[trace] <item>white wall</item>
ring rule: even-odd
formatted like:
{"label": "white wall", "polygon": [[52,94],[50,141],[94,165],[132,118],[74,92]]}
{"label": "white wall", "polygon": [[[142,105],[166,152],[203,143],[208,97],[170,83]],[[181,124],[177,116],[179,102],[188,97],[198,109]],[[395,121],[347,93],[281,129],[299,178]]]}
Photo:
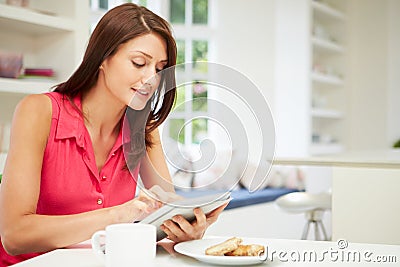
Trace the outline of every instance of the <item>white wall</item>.
{"label": "white wall", "polygon": [[351,59],[348,78],[350,98],[348,110],[348,132],[347,147],[350,149],[381,148],[386,144],[384,139],[386,126],[387,74],[387,29],[386,8],[382,8],[382,5],[386,5],[386,1],[366,0],[354,0],[349,3],[350,7],[348,19],[350,27],[349,33],[348,58]]}
{"label": "white wall", "polygon": [[396,137],[400,138],[400,124],[398,119],[400,115],[400,110],[398,102],[400,98],[400,81],[398,73],[400,65],[400,32],[399,28],[400,22],[400,5],[399,1],[386,0],[382,1],[370,0],[354,0],[349,2],[350,6],[349,15],[349,47],[348,51],[350,60],[349,87],[351,92],[348,110],[349,117],[347,146],[351,149],[388,149]]}
{"label": "white wall", "polygon": [[309,39],[310,25],[310,8],[308,0],[277,0],[275,11],[275,50],[274,111],[276,126],[276,156],[307,156],[311,133],[310,128],[310,81],[309,76],[310,64],[310,43]]}
{"label": "white wall", "polygon": [[227,65],[236,69],[251,79],[262,91],[267,100],[272,104],[273,94],[274,51],[274,0],[252,0],[251,3],[243,0],[220,0],[216,1],[217,8],[216,21],[217,26],[216,31],[216,62]]}
{"label": "white wall", "polygon": [[[275,134],[273,120],[269,120],[268,126],[260,128],[255,119],[264,119],[269,116],[268,106],[263,107],[259,104],[253,104],[264,96],[266,104],[273,105],[274,51],[274,0],[254,0],[250,3],[240,0],[219,0],[214,2],[215,6],[215,28],[214,35],[215,61],[220,64],[225,65],[238,71],[238,76],[247,77],[254,86],[250,87],[241,82],[239,78],[232,75],[223,79],[227,84],[231,83],[241,88],[230,88],[240,95],[236,96],[226,90],[221,90],[212,96],[210,92],[210,98],[215,98],[220,100],[234,111],[241,121],[237,127],[244,126],[247,137],[239,138],[240,142],[239,147],[234,147],[240,155],[248,154],[252,162],[257,162],[261,159],[271,159],[273,155]],[[230,114],[220,114],[222,110],[218,109],[213,111],[219,115],[227,116]],[[233,140],[239,131],[230,131]],[[254,93],[257,89],[262,93],[258,96]],[[265,145],[264,149],[260,149],[263,143]],[[225,73],[218,74],[220,76]]]}
{"label": "white wall", "polygon": [[399,76],[400,65],[400,1],[396,0],[390,0],[388,6],[388,55],[388,93],[387,95],[388,99],[387,130],[388,130],[387,137],[387,145],[392,146],[394,142],[400,138],[400,89],[400,74]]}
{"label": "white wall", "polygon": [[309,81],[310,52],[308,39],[309,21],[303,19],[309,17],[309,6],[307,0],[299,0],[295,1],[287,0],[256,0],[249,3],[238,0],[220,0],[218,4],[217,23],[218,27],[216,36],[217,56],[217,62],[233,67],[249,77],[262,91],[270,105],[274,118],[276,133],[276,156],[303,156],[307,154],[308,148],[308,140],[310,135],[309,122]]}

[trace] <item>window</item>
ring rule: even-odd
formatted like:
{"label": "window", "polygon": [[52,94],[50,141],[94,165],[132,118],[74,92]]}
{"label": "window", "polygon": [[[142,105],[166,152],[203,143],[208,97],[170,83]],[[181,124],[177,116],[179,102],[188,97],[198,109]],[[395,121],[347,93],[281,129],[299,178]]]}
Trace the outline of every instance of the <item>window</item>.
{"label": "window", "polygon": [[206,0],[193,0],[193,10],[192,8],[193,14],[193,24],[208,24],[208,1]]}
{"label": "window", "polygon": [[108,0],[90,0],[90,6],[91,10],[90,17],[91,32],[93,31],[98,22],[105,13],[108,10],[118,5],[125,3],[133,3],[150,8],[153,12],[158,13],[159,9],[159,2],[157,1],[163,1],[161,0]]}
{"label": "window", "polygon": [[180,86],[178,81],[176,104],[168,119],[164,125],[164,131],[166,130],[171,138],[183,144],[188,145],[198,144],[208,135],[209,127],[207,98],[209,94],[209,89],[207,85],[204,81],[207,80],[207,64],[202,63],[210,60],[210,43],[211,29],[209,21],[209,0],[169,0],[168,13],[167,17],[173,26],[178,49],[177,62],[177,76],[184,76],[186,81],[192,81]]}

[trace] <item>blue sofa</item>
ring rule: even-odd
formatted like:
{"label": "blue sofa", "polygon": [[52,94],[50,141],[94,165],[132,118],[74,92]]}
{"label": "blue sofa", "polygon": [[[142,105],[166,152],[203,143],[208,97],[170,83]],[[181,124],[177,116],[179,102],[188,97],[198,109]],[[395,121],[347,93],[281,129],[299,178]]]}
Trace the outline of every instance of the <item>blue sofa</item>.
{"label": "blue sofa", "polygon": [[[300,191],[296,189],[282,188],[271,188],[267,187],[267,188],[250,193],[247,189],[239,189],[231,191],[231,195],[232,199],[228,205],[225,210],[237,208],[257,204],[274,201],[274,200],[283,195],[293,192],[297,192]],[[210,194],[216,194],[224,192],[223,190],[204,190],[182,191],[178,190],[176,193],[186,198],[198,197]]]}

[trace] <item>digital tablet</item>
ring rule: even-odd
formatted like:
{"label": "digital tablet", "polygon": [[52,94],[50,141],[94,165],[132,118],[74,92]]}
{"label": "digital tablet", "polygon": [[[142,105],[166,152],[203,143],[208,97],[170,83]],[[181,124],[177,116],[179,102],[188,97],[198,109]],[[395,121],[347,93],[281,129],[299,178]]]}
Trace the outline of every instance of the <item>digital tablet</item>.
{"label": "digital tablet", "polygon": [[150,214],[138,223],[143,223],[155,225],[157,228],[157,241],[162,239],[166,237],[166,233],[159,228],[166,220],[171,219],[174,215],[181,215],[189,221],[192,221],[196,218],[193,212],[193,208],[200,207],[205,214],[206,214],[226,203],[230,202],[230,192],[224,193],[209,195],[193,198],[188,198],[170,203],[166,204],[157,210]]}

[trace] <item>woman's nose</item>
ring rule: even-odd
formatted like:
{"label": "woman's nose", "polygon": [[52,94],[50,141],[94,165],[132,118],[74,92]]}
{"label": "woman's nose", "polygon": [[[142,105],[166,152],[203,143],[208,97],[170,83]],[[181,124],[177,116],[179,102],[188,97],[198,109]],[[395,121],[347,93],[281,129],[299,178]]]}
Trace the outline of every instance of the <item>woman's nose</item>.
{"label": "woman's nose", "polygon": [[157,84],[158,79],[157,78],[157,73],[155,69],[153,68],[148,68],[148,69],[144,71],[142,79],[142,83],[145,84],[149,85],[153,87]]}
{"label": "woman's nose", "polygon": [[151,81],[155,79],[156,72],[154,68],[146,68],[143,73],[142,82],[145,83],[151,83]]}

